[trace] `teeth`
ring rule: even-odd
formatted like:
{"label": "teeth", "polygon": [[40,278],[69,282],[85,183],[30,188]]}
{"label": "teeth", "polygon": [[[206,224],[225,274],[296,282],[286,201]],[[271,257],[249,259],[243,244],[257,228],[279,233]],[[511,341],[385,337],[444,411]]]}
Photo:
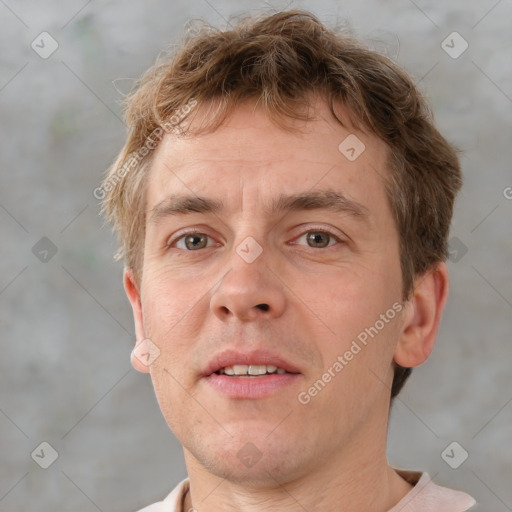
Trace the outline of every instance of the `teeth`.
{"label": "teeth", "polygon": [[283,374],[288,373],[283,369],[277,367],[273,365],[235,365],[223,368],[218,371],[219,374],[223,374],[231,376],[235,375],[240,376],[248,376],[246,375],[254,376],[277,373],[278,374]]}
{"label": "teeth", "polygon": [[235,375],[246,375],[249,367],[246,365],[235,365],[232,367]]}

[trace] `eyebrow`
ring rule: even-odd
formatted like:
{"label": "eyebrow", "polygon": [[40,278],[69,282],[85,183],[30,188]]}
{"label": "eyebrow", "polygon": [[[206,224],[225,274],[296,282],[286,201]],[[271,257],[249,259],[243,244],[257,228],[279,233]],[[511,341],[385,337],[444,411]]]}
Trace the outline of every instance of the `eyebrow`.
{"label": "eyebrow", "polygon": [[[268,215],[272,215],[294,211],[311,210],[324,210],[346,214],[364,222],[369,223],[369,211],[367,207],[347,197],[342,193],[332,190],[321,190],[289,195],[281,194],[271,202],[270,206],[263,207],[263,211]],[[220,213],[224,207],[224,202],[210,198],[190,195],[173,195],[160,202],[150,210],[149,223],[157,224],[166,217],[196,213]]]}

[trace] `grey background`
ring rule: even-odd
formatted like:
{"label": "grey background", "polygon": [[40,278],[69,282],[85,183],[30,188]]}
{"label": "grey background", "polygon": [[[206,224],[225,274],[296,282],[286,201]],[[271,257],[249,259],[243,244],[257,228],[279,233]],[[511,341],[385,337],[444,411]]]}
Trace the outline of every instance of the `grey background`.
{"label": "grey background", "polygon": [[[188,18],[200,15],[221,28],[229,16],[263,7],[286,8],[286,2],[196,0],[180,3],[158,0],[138,2],[72,0],[67,2],[0,0],[0,230],[1,240],[0,277],[0,511],[130,511],[164,497],[186,474],[180,445],[167,428],[158,408],[149,379],[132,370],[128,359],[134,339],[132,315],[121,284],[122,266],[111,259],[117,243],[98,215],[98,202],[91,193],[123,142],[125,131],[120,119],[119,98],[167,45],[178,42]],[[436,348],[429,362],[416,370],[392,410],[389,441],[389,460],[397,466],[428,471],[437,483],[468,491],[480,501],[477,510],[500,512],[512,509],[512,387],[510,365],[512,358],[512,199],[511,141],[512,99],[512,3],[508,0],[430,2],[421,0],[358,1],[295,1],[292,5],[309,9],[329,24],[347,19],[356,35],[397,59],[421,84],[443,133],[462,150],[465,184],[457,203],[452,230],[451,293]],[[447,466],[440,453],[455,440],[470,454],[458,470]],[[44,60],[30,46],[42,31],[48,31],[60,45],[55,53]],[[43,440],[51,444],[60,456],[48,469],[42,469],[30,456]],[[455,30],[469,43],[469,48],[455,60],[441,48],[441,42]],[[33,248],[45,236],[58,250],[40,262],[46,241]]]}

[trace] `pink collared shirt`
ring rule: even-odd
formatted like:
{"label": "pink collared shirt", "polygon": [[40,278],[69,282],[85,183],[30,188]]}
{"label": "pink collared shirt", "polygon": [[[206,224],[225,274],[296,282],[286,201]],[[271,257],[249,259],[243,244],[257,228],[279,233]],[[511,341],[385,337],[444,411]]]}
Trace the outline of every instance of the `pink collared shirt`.
{"label": "pink collared shirt", "polygon": [[[413,489],[392,508],[387,512],[466,512],[477,503],[475,499],[463,492],[439,486],[435,484],[427,473],[398,470],[396,472],[412,485],[414,485]],[[138,512],[194,512],[183,510],[182,505],[183,498],[189,487],[189,480],[185,479],[177,485],[175,489],[162,501],[152,504]]]}

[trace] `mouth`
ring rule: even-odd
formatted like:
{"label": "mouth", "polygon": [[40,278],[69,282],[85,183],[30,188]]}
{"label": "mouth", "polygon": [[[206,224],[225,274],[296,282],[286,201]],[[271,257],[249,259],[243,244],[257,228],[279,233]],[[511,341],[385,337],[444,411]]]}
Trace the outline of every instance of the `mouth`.
{"label": "mouth", "polygon": [[254,365],[256,364],[248,365],[239,364],[239,365],[228,366],[220,369],[214,373],[218,375],[224,375],[232,377],[260,377],[266,375],[270,375],[274,374],[281,375],[288,373],[292,373],[294,372],[289,372],[282,368],[272,365]]}
{"label": "mouth", "polygon": [[247,352],[240,352],[232,350],[227,350],[215,356],[206,367],[203,373],[204,381],[217,393],[229,398],[240,399],[257,399],[268,397],[293,385],[297,385],[298,380],[302,375],[297,367],[284,358],[277,354],[262,350]]}

